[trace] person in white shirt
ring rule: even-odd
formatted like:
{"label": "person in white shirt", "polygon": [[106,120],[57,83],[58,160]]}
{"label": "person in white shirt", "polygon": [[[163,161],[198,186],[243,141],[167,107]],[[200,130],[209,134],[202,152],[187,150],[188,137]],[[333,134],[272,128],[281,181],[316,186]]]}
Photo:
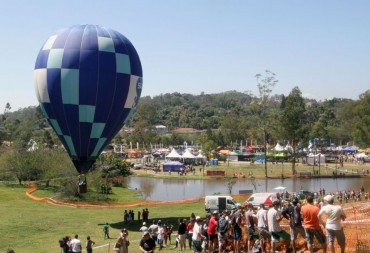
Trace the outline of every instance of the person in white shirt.
{"label": "person in white shirt", "polygon": [[267,210],[265,210],[263,202],[260,206],[258,211],[256,215],[257,216],[258,224],[257,222],[258,231],[260,239],[261,247],[262,252],[265,252],[266,244],[266,239],[270,238],[271,234],[268,232],[267,219]]}
{"label": "person in white shirt", "polygon": [[280,206],[280,201],[274,201],[273,203],[273,207],[270,208],[267,214],[268,225],[269,231],[271,234],[272,251],[275,252],[275,248],[277,243],[280,242],[280,239],[283,239],[283,241],[287,250],[289,249],[289,246],[291,238],[289,234],[283,230],[278,222],[282,220],[283,216],[282,216],[280,211],[278,211]]}
{"label": "person in white shirt", "polygon": [[138,230],[144,233],[146,231],[148,231],[148,227],[146,226],[146,222],[143,222],[143,224],[141,228]]}
{"label": "person in white shirt", "polygon": [[164,236],[164,227],[162,225],[162,221],[160,220],[158,220],[157,226],[158,224],[157,235],[157,242],[159,246],[159,250],[161,250],[163,248]]}
{"label": "person in white shirt", "polygon": [[[341,222],[345,220],[346,216],[341,206],[333,205],[334,199],[332,195],[328,195],[324,197],[324,201],[325,205],[321,208],[318,215],[319,221],[326,229],[327,231],[328,245],[331,252],[333,253],[335,252],[334,243],[334,238],[337,238],[337,241],[341,249],[341,253],[345,253],[345,237],[343,229]],[[323,221],[324,214],[326,217],[326,222]]]}
{"label": "person in white shirt", "polygon": [[195,221],[195,223],[193,229],[193,233],[192,238],[193,248],[194,252],[202,252],[202,239],[204,239],[204,237],[202,235],[202,219],[198,216],[196,216]]}
{"label": "person in white shirt", "polygon": [[77,233],[74,238],[74,239],[71,240],[71,248],[73,253],[81,253],[82,249],[81,242],[78,238],[78,237]]}

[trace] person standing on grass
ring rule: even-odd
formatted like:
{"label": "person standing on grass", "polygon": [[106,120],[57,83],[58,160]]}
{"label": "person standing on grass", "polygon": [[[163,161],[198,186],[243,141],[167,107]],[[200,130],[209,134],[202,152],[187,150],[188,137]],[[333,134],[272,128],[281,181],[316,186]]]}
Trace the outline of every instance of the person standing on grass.
{"label": "person standing on grass", "polygon": [[313,246],[314,237],[316,238],[319,243],[320,243],[324,253],[326,253],[326,238],[320,226],[318,215],[320,210],[319,207],[315,206],[314,204],[313,197],[308,195],[307,199],[307,203],[301,207],[301,212],[304,224],[303,224],[305,232],[307,245],[308,249],[311,253],[313,252],[312,246]]}
{"label": "person standing on grass", "polygon": [[88,253],[92,253],[93,251],[92,246],[95,245],[95,242],[91,240],[90,236],[87,236],[86,248],[86,252]]}
{"label": "person standing on grass", "polygon": [[[334,238],[336,238],[341,250],[341,253],[344,253],[346,244],[345,240],[345,236],[341,222],[345,220],[346,216],[341,206],[337,205],[333,205],[334,203],[334,199],[332,195],[328,195],[324,197],[324,202],[325,204],[320,211],[318,215],[319,220],[321,224],[325,227],[327,231],[328,245],[331,252],[335,253],[334,242]],[[323,221],[323,216],[326,216],[326,222]]]}
{"label": "person standing on grass", "polygon": [[159,251],[161,251],[163,247],[164,239],[164,227],[162,225],[162,221],[160,220],[159,219],[157,225],[158,223],[157,238],[157,243],[159,246]]}
{"label": "person standing on grass", "polygon": [[107,221],[106,223],[103,227],[104,237],[104,239],[110,239],[109,234],[109,225]]}
{"label": "person standing on grass", "polygon": [[150,235],[148,231],[145,231],[143,234],[143,238],[141,240],[139,245],[139,249],[140,249],[142,253],[153,253],[155,251],[156,245],[155,241],[154,240]]}
{"label": "person standing on grass", "polygon": [[81,253],[82,249],[81,241],[78,239],[78,235],[77,234],[73,237],[75,238],[71,240],[71,248],[73,253]]}
{"label": "person standing on grass", "polygon": [[61,251],[59,252],[64,253],[69,253],[70,251],[69,252],[69,247],[67,243],[67,238],[65,237],[61,237],[59,240],[59,245],[61,249]]}
{"label": "person standing on grass", "polygon": [[187,230],[186,220],[185,220],[181,218],[179,220],[178,234],[177,232],[178,240],[179,238],[180,251],[184,250],[185,252],[186,246],[186,228]]}

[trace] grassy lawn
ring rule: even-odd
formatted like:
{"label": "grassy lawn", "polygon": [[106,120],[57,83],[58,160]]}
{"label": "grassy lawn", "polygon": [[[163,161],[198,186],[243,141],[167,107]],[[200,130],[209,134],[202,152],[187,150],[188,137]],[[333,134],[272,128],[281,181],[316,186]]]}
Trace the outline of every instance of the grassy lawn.
{"label": "grassy lawn", "polygon": [[[103,245],[110,243],[114,243],[116,239],[104,240],[103,235],[102,227],[105,222],[110,223],[110,234],[112,238],[117,238],[120,229],[126,227],[130,231],[129,238],[131,241],[130,252],[139,252],[137,245],[141,235],[138,231],[140,226],[137,222],[127,225],[123,224],[123,213],[126,208],[75,208],[51,205],[43,202],[39,202],[32,200],[25,195],[28,188],[16,185],[6,185],[0,184],[0,198],[1,204],[0,209],[1,221],[1,225],[0,235],[2,239],[0,246],[0,252],[6,252],[7,248],[11,247],[18,253],[26,253],[35,252],[42,253],[59,252],[58,240],[61,236],[78,234],[84,246],[87,234],[96,242],[96,246],[104,246],[99,248],[94,249],[94,253],[103,252],[108,252],[108,247]],[[149,209],[149,220],[154,219],[169,220],[172,224],[177,226],[177,219],[180,217],[188,218],[192,212],[198,215],[204,216],[205,214],[203,201],[193,203],[166,205],[153,205],[147,206],[143,203],[141,207],[127,208],[134,210],[136,216],[138,211],[146,207]],[[116,201],[126,200],[129,202],[137,202],[135,191],[131,190],[114,188],[114,192],[120,196]],[[36,191],[33,195],[42,196],[48,196],[47,191]],[[168,248],[162,252],[170,251]],[[109,251],[112,252],[112,246]]]}

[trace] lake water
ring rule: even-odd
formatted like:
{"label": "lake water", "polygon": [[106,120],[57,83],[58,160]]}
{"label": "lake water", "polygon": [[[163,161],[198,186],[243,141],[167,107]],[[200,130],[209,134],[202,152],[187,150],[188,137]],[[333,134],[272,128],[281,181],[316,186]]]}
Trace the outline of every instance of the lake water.
{"label": "lake water", "polygon": [[[212,195],[216,193],[224,194],[228,194],[229,190],[227,185],[227,181],[223,179],[215,180],[189,180],[167,179],[162,179],[138,177],[129,177],[127,180],[127,186],[132,189],[137,189],[142,191],[142,197],[147,200],[160,201],[173,201],[201,197],[208,195]],[[255,192],[275,192],[274,188],[280,186],[284,186],[288,192],[295,192],[301,189],[319,192],[320,188],[324,188],[326,192],[350,189],[360,190],[361,186],[364,186],[366,191],[368,191],[370,187],[370,178],[365,177],[363,178],[322,178],[306,179],[302,178],[276,179],[256,179],[254,182],[249,179],[238,179],[232,188],[232,194],[238,194],[240,190],[252,190]]]}

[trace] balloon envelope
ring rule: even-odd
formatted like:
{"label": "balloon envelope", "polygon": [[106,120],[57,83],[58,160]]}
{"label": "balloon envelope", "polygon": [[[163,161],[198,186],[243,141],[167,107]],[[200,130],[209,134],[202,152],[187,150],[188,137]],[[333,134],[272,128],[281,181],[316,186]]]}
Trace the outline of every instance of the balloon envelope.
{"label": "balloon envelope", "polygon": [[109,28],[92,25],[75,25],[50,36],[42,47],[37,57],[34,73],[34,84],[37,98],[43,113],[63,144],[70,156],[77,170],[81,173],[87,172],[105,147],[120,130],[137,105],[142,89],[142,69],[139,57],[134,47],[128,39],[121,34]]}

